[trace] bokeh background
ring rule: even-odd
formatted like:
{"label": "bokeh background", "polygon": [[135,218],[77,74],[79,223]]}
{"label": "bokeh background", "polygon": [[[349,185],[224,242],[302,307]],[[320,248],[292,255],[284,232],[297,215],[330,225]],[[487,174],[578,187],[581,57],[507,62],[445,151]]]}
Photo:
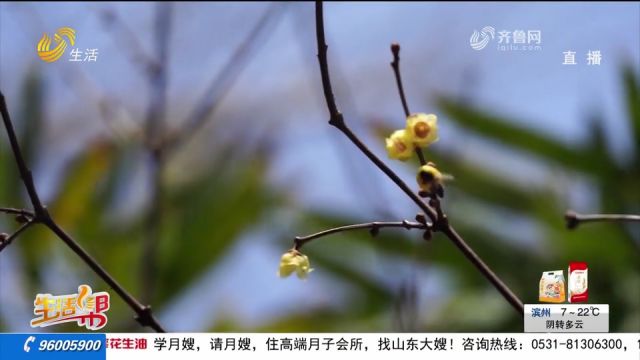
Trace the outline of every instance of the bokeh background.
{"label": "bokeh background", "polygon": [[[0,82],[39,189],[52,214],[128,291],[150,303],[163,326],[172,331],[523,331],[519,315],[444,236],[438,235],[427,244],[419,233],[389,228],[372,239],[366,231],[346,233],[321,239],[304,247],[315,270],[307,281],[276,277],[280,255],[292,245],[293,237],[355,222],[412,219],[418,209],[337,131],[328,125],[316,58],[313,4],[225,3],[0,3]],[[351,126],[377,154],[386,159],[382,138],[405,121],[390,65],[390,42],[401,43],[401,66],[410,109],[439,115],[440,141],[428,149],[427,157],[456,178],[447,188],[444,207],[452,222],[472,247],[525,303],[536,303],[541,272],[567,268],[569,260],[589,263],[589,302],[611,304],[610,330],[640,332],[640,233],[638,225],[590,224],[567,231],[562,217],[567,208],[586,213],[640,213],[640,5],[636,3],[331,3],[324,6],[330,66],[338,102]],[[0,254],[0,331],[28,331],[36,293],[67,294],[86,282],[96,291],[110,290],[60,241],[43,229],[32,229]],[[68,53],[55,63],[42,63],[34,49],[40,37],[64,25],[76,29],[78,49],[98,48],[97,62],[69,62]],[[468,46],[471,33],[490,24],[498,30],[541,30],[542,51],[498,51],[495,41],[479,52]],[[214,104],[193,136],[166,155],[159,170],[146,140],[181,132],[189,116],[209,100]],[[0,205],[28,207],[3,128],[0,144]],[[114,293],[106,331],[144,331],[134,322],[132,312]],[[159,90],[148,70],[149,61],[161,62],[160,47],[166,46],[166,101],[153,102]],[[413,181],[416,164],[387,161],[410,185]],[[586,57],[590,49],[602,52],[601,65],[588,66]],[[18,226],[9,216],[1,217],[0,230],[9,233]],[[576,51],[576,66],[563,65],[564,51]],[[46,329],[53,331],[82,331],[72,325]],[[164,10],[170,21],[160,19]]]}

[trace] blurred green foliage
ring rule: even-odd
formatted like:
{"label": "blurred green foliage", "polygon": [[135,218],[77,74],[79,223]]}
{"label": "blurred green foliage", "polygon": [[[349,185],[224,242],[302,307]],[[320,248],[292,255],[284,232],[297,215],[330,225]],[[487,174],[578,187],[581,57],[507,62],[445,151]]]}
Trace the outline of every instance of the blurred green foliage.
{"label": "blurred green foliage", "polygon": [[[258,223],[267,210],[279,203],[279,196],[271,189],[267,189],[264,179],[268,166],[268,153],[262,152],[251,157],[229,156],[232,144],[219,143],[220,156],[211,156],[208,163],[202,165],[207,171],[194,171],[197,175],[182,181],[179,185],[166,184],[162,223],[155,224],[161,228],[162,239],[157,239],[159,246],[159,265],[154,309],[160,309],[177,298],[223,256],[239,236]],[[122,142],[105,137],[92,140],[67,163],[60,175],[54,198],[47,203],[50,212],[58,224],[68,231],[121,285],[136,297],[140,298],[141,245],[146,207],[125,219],[113,220],[112,205],[116,200],[122,187],[144,163],[133,163],[132,159],[144,159],[142,146],[133,139]],[[99,284],[103,283],[65,245],[44,227],[39,226],[29,230],[13,244],[20,252],[27,282],[25,286],[30,295],[48,289],[45,273],[50,267],[54,257],[61,256],[75,274],[80,274],[79,283]],[[39,73],[34,69],[25,81],[22,99],[22,110],[13,115],[27,163],[33,168],[38,162],[38,154],[42,154],[40,133],[43,121],[43,84]],[[0,155],[0,203],[5,206],[29,208],[8,144],[3,141]],[[132,310],[112,292],[109,331],[141,331],[140,327],[134,322]],[[77,325],[56,326],[56,331],[83,331]],[[5,231],[16,227],[8,216],[3,216]],[[77,292],[77,288],[55,289],[59,294]]]}
{"label": "blurred green foliage", "polygon": [[[522,320],[451,243],[440,234],[426,244],[418,232],[383,230],[373,239],[367,231],[346,233],[305,247],[313,266],[349,288],[349,301],[338,308],[328,306],[290,314],[256,328],[243,328],[227,317],[210,326],[212,331],[373,331],[406,330],[433,331],[522,331]],[[435,148],[428,158],[457,179],[448,186],[445,208],[455,203],[448,212],[454,226],[485,261],[525,303],[537,303],[537,285],[542,271],[565,268],[571,260],[587,261],[590,269],[590,302],[611,304],[611,331],[640,331],[640,269],[637,226],[608,223],[584,225],[573,231],[565,229],[563,218],[565,202],[548,187],[524,187],[481,166]],[[252,155],[241,159],[217,155],[198,175],[184,183],[166,188],[166,207],[161,228],[157,297],[153,305],[157,310],[174,300],[209,268],[217,263],[243,232],[255,225],[264,214],[285,205],[264,180],[270,162],[265,157]],[[122,182],[130,176],[136,165],[130,163],[144,150],[134,142],[116,144],[106,139],[98,139],[79,152],[62,173],[53,199],[48,205],[55,219],[66,229],[126,288],[136,296],[140,292],[139,275],[144,216],[136,215],[116,223],[108,217]],[[632,67],[625,67],[622,72],[630,131],[635,149],[630,161],[622,162],[615,159],[608,149],[602,127],[603,119],[588,119],[591,135],[589,141],[579,146],[570,146],[520,126],[515,122],[447,98],[440,100],[441,121],[450,121],[476,136],[501,144],[505,150],[525,153],[545,163],[559,165],[565,172],[586,177],[591,181],[603,213],[637,213],[640,209],[640,82]],[[372,249],[378,254],[445,271],[452,279],[451,296],[430,307],[429,313],[399,314],[404,311],[414,311],[410,305],[404,306],[397,290],[358,268],[350,260],[366,249]],[[53,256],[63,256],[71,268],[80,269],[86,267],[44,228],[31,229],[14,244],[22,256],[27,290],[33,294],[45,289],[44,273]],[[33,167],[42,149],[40,134],[43,124],[43,88],[39,74],[35,69],[25,81],[21,111],[14,116],[27,160]],[[516,243],[503,233],[494,231],[495,222],[483,221],[488,213],[497,209],[525,218],[539,227],[541,236],[535,249]],[[0,154],[0,202],[3,206],[28,207],[11,155],[4,140]],[[301,234],[363,220],[310,211],[302,214],[289,235]],[[130,309],[114,295],[110,312],[109,331],[138,331]],[[415,328],[389,328],[390,317],[410,316],[416,320]],[[480,221],[469,221],[465,201],[471,201],[487,209],[474,215]],[[88,271],[79,271],[81,283],[99,281]],[[71,325],[55,329],[62,331],[82,331]],[[419,277],[410,286],[423,286]],[[230,151],[228,147],[222,146],[220,152]],[[71,292],[77,289],[56,289]]]}

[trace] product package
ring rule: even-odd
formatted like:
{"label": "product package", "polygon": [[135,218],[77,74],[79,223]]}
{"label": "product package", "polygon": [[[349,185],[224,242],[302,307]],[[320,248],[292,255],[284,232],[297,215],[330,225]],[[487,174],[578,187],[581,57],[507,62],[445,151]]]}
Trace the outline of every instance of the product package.
{"label": "product package", "polygon": [[588,268],[586,263],[582,262],[570,262],[568,273],[568,299],[569,303],[584,302],[588,301]]}
{"label": "product package", "polygon": [[539,301],[542,302],[561,303],[565,302],[565,282],[562,269],[561,270],[553,271],[544,272],[542,275],[539,286]]}

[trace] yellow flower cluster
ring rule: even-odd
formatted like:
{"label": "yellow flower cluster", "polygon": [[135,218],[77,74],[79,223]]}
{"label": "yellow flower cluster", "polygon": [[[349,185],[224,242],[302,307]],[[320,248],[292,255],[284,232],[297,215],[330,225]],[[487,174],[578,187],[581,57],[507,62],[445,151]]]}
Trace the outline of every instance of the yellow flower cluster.
{"label": "yellow flower cluster", "polygon": [[390,158],[405,161],[411,157],[415,148],[418,147],[422,148],[430,145],[438,140],[437,116],[433,114],[415,113],[406,118],[406,125],[405,129],[395,131],[385,140],[387,153]]}
{"label": "yellow flower cluster", "polygon": [[282,255],[279,270],[278,275],[283,278],[290,276],[290,275],[295,272],[299,279],[306,279],[309,273],[314,270],[310,266],[309,260],[307,256],[294,249],[292,249]]}

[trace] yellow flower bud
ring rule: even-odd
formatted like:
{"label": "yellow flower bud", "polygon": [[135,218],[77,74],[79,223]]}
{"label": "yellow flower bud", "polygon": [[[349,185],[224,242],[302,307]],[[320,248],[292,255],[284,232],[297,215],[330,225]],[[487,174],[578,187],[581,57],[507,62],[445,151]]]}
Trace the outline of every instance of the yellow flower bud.
{"label": "yellow flower bud", "polygon": [[406,130],[397,130],[392,133],[390,137],[386,138],[385,142],[388,155],[391,159],[396,159],[404,161],[408,160],[412,155],[414,148],[411,140],[407,134]]}
{"label": "yellow flower bud", "polygon": [[283,278],[290,276],[295,271],[298,278],[303,279],[307,278],[308,274],[313,270],[310,266],[309,260],[307,256],[303,254],[296,250],[292,249],[282,255],[279,270],[278,275]]}
{"label": "yellow flower bud", "polygon": [[407,120],[406,132],[415,146],[421,147],[425,147],[437,141],[438,139],[437,116],[433,114],[416,113],[410,115]]}

